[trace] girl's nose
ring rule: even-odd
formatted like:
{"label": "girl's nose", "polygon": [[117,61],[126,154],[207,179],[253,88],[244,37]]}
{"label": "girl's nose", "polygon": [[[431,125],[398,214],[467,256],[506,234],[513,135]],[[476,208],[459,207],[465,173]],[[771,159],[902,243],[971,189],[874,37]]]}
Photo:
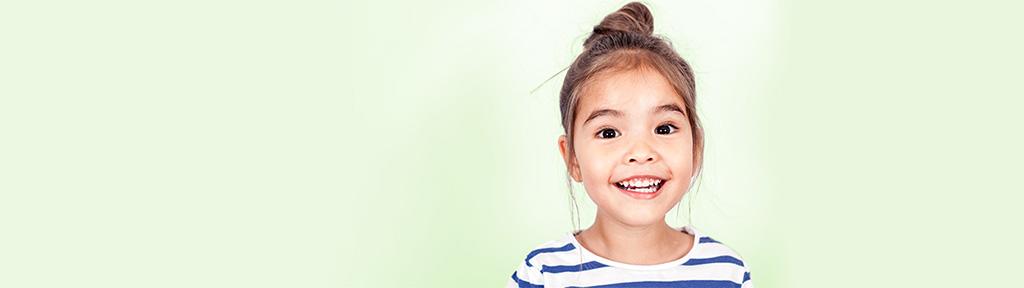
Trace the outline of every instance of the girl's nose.
{"label": "girl's nose", "polygon": [[636,163],[641,164],[649,162],[654,162],[655,158],[652,153],[651,155],[643,156],[632,156],[630,157],[628,162],[631,163]]}
{"label": "girl's nose", "polygon": [[627,164],[642,164],[655,161],[659,156],[645,143],[637,143],[629,153],[627,159]]}

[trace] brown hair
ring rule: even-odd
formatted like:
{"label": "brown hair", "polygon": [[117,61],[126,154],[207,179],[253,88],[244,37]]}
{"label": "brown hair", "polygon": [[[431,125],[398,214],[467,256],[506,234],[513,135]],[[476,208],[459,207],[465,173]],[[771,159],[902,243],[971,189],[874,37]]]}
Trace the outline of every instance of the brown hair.
{"label": "brown hair", "polygon": [[[567,140],[567,152],[571,166],[575,164],[575,156],[573,144],[574,127],[579,101],[587,86],[606,73],[616,71],[626,71],[634,69],[653,69],[665,77],[684,101],[686,115],[692,132],[694,164],[698,175],[702,169],[704,141],[703,129],[696,113],[696,101],[694,77],[690,65],[678,55],[668,41],[658,36],[653,36],[653,17],[649,9],[642,3],[632,2],[605,17],[594,29],[583,45],[585,49],[568,68],[560,94],[560,107],[562,124]],[[575,199],[570,184],[570,196],[575,206]]]}

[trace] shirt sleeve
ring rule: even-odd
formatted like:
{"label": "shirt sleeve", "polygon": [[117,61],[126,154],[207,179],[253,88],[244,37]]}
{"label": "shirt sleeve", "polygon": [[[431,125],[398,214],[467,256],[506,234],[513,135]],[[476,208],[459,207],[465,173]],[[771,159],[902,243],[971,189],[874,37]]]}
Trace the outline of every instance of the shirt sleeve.
{"label": "shirt sleeve", "polygon": [[530,266],[524,261],[508,280],[506,287],[511,288],[540,288],[544,286],[543,277],[539,269]]}
{"label": "shirt sleeve", "polygon": [[744,265],[743,278],[742,278],[741,288],[753,288],[754,286],[750,275],[751,275],[748,267]]}

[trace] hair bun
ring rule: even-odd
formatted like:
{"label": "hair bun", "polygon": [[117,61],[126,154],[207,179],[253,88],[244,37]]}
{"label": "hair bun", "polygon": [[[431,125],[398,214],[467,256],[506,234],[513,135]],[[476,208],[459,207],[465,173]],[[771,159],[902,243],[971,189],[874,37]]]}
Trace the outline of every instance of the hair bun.
{"label": "hair bun", "polygon": [[594,26],[592,33],[584,43],[584,47],[589,48],[591,43],[598,39],[611,34],[622,33],[634,33],[648,36],[653,34],[653,16],[648,8],[644,4],[637,2],[632,2],[625,5],[618,10],[606,16],[598,25]]}

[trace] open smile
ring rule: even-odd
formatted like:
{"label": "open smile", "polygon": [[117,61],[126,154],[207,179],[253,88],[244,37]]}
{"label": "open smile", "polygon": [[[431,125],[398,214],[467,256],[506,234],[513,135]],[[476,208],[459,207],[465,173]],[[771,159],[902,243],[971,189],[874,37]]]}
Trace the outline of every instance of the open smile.
{"label": "open smile", "polygon": [[633,198],[645,200],[654,198],[661,193],[659,193],[667,180],[656,176],[645,175],[635,176],[614,183],[615,186],[622,192]]}

